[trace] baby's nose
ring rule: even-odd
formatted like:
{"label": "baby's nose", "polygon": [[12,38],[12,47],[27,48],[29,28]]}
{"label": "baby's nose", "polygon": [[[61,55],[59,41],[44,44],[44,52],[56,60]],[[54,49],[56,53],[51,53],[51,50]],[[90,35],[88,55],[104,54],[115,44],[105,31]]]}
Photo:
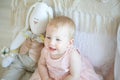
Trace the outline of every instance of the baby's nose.
{"label": "baby's nose", "polygon": [[55,40],[51,40],[50,43],[50,45],[54,46],[55,44]]}

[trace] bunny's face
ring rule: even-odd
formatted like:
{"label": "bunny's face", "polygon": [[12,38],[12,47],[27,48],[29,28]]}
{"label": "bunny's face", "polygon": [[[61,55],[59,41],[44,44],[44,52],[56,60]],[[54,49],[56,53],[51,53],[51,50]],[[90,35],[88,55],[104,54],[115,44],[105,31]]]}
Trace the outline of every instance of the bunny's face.
{"label": "bunny's face", "polygon": [[[43,4],[39,4],[37,5],[36,5],[32,12],[30,16],[29,22],[31,31],[35,34],[38,35],[41,33],[44,33],[48,22],[49,21],[49,17],[48,12],[46,8],[47,5]],[[49,8],[48,7],[48,9],[49,9]]]}

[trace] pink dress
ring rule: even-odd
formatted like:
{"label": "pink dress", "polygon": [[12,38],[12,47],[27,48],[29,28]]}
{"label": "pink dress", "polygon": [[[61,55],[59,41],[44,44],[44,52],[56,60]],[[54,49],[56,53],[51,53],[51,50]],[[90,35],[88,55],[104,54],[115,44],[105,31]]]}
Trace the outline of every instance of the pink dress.
{"label": "pink dress", "polygon": [[[48,68],[49,74],[51,77],[52,78],[55,80],[64,80],[64,78],[68,75],[69,75],[70,68],[69,70],[70,64],[70,54],[68,53],[75,51],[73,50],[77,50],[74,48],[71,48],[66,51],[66,52],[61,58],[57,59],[52,59],[49,54],[49,53],[46,52],[45,55],[46,53],[45,57],[46,55],[45,60],[46,58],[46,63]],[[80,72],[81,72],[80,77],[80,79],[78,80],[101,80],[102,78],[98,75],[96,74],[94,70],[92,65],[91,65],[87,59],[86,59],[81,55],[81,63],[82,61],[81,65],[82,67],[80,68],[82,68]],[[36,70],[34,74],[32,76],[30,80],[41,80],[39,74],[38,75],[38,70]],[[78,51],[77,51],[78,53],[79,55],[80,53]]]}

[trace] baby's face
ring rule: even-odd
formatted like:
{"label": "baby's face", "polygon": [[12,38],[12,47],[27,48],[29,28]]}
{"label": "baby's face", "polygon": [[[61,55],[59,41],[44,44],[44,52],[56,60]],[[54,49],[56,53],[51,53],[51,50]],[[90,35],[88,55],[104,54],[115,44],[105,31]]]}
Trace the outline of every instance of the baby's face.
{"label": "baby's face", "polygon": [[57,28],[51,27],[47,27],[45,41],[45,46],[47,49],[51,54],[52,55],[59,55],[57,56],[62,55],[63,55],[67,49],[70,45],[71,44],[71,40],[69,35],[68,28],[60,28],[62,27]]}

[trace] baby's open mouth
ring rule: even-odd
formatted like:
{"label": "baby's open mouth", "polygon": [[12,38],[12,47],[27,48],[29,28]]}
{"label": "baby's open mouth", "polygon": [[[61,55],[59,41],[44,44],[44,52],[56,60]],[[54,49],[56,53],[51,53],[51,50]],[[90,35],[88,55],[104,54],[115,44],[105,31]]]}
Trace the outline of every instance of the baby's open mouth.
{"label": "baby's open mouth", "polygon": [[55,51],[57,49],[50,47],[49,46],[50,51]]}

